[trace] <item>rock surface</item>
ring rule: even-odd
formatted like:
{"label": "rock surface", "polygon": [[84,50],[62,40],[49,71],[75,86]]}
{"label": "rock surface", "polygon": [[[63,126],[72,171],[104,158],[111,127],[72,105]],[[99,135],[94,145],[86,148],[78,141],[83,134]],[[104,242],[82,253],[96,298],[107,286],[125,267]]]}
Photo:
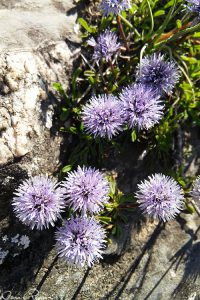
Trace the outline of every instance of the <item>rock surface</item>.
{"label": "rock surface", "polygon": [[[7,1],[1,0],[0,5],[0,33],[1,37],[0,44],[0,237],[0,267],[4,266],[8,272],[7,279],[11,275],[11,285],[15,286],[16,282],[24,287],[21,273],[20,284],[17,280],[17,275],[23,267],[19,265],[18,257],[26,248],[31,233],[17,222],[13,215],[10,203],[14,189],[18,186],[20,181],[30,175],[56,173],[59,168],[62,154],[61,150],[63,139],[56,127],[57,112],[59,101],[53,93],[52,84],[59,81],[67,89],[74,63],[79,54],[80,39],[75,31],[77,16],[77,11],[72,0],[40,0],[11,0]],[[5,289],[4,280],[4,275],[0,279],[0,286]],[[32,241],[38,238],[37,233],[32,235]],[[42,247],[47,250],[44,242]],[[54,243],[51,238],[51,248]],[[7,266],[5,261],[9,261]]]}
{"label": "rock surface", "polygon": [[[79,39],[74,32],[76,17],[76,13],[67,17],[66,14],[73,6],[72,1],[47,1],[6,1],[0,4],[0,32],[1,36],[0,47],[0,91],[1,95],[0,102],[0,165],[4,165],[10,162],[14,159],[22,157],[42,146],[49,153],[51,142],[58,147],[56,151],[50,151],[51,155],[49,162],[53,160],[55,166],[59,156],[59,147],[60,141],[59,137],[47,137],[52,127],[56,99],[52,97],[51,92],[52,83],[57,81],[65,83],[64,86],[67,87],[69,76],[71,73],[74,60],[78,53],[79,49],[70,49],[64,40],[71,37],[73,32],[74,41]],[[31,163],[36,170],[41,168],[38,155],[34,155]],[[52,172],[51,168],[42,170],[45,172]]]}
{"label": "rock surface", "polygon": [[[53,229],[42,232],[31,232],[17,221],[12,214],[10,203],[13,191],[21,179],[31,175],[42,173],[53,173],[57,171],[60,163],[62,136],[59,135],[54,122],[58,101],[51,91],[52,82],[61,82],[67,88],[74,61],[79,53],[79,40],[74,31],[76,19],[76,11],[71,0],[17,0],[0,0],[0,124],[0,246],[0,299],[45,299],[53,300],[57,299],[102,300],[110,299],[133,300],[142,300],[146,299],[155,300],[197,300],[200,296],[200,235],[199,231],[200,221],[196,215],[189,215],[183,214],[174,221],[164,224],[143,220],[140,215],[134,214],[130,217],[129,224],[123,227],[123,236],[119,239],[113,239],[113,244],[108,247],[103,262],[90,269],[78,269],[68,266],[64,261],[58,260],[53,246],[55,242]],[[111,169],[116,168],[119,175],[119,186],[125,192],[133,192],[138,180],[149,174],[150,168],[145,159],[146,152],[133,144],[116,162],[115,157],[109,164]],[[191,145],[188,150],[189,162],[185,171],[190,176],[198,175],[200,152],[198,138],[199,133],[189,132],[184,146]]]}
{"label": "rock surface", "polygon": [[[11,274],[3,268],[1,275],[4,279],[4,286],[15,299],[29,299],[34,296],[38,299],[77,299],[81,300],[96,299],[103,300],[112,299],[131,300],[135,299],[140,300],[148,299],[153,300],[161,299],[169,300],[173,299],[178,300],[186,300],[197,299],[200,294],[200,281],[199,277],[200,261],[200,236],[199,232],[200,220],[196,217],[182,214],[176,221],[169,222],[165,225],[161,223],[148,221],[137,224],[137,216],[133,215],[131,235],[126,251],[122,256],[106,257],[102,263],[94,266],[92,269],[79,269],[67,266],[65,262],[61,260],[57,260],[54,249],[50,249],[50,242],[47,238],[43,239],[43,236],[37,237],[37,241],[32,240],[30,249],[14,261],[18,264],[17,268],[13,265]],[[32,261],[32,266],[30,269],[30,258]],[[45,247],[48,253],[44,254]]]}

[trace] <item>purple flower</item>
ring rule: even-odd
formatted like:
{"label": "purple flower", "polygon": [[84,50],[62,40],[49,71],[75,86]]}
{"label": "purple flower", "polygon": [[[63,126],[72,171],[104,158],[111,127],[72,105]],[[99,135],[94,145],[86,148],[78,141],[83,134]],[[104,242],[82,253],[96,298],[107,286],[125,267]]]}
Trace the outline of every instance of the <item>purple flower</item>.
{"label": "purple flower", "polygon": [[116,34],[110,30],[107,29],[104,33],[100,34],[98,38],[97,39],[97,43],[94,38],[92,38],[88,40],[88,44],[93,47],[94,47],[94,50],[93,59],[97,61],[97,63],[98,63],[100,59],[104,59],[107,61],[111,60],[113,54],[114,55],[119,50],[120,46],[120,45],[118,42],[118,38]]}
{"label": "purple flower", "polygon": [[138,185],[138,191],[136,194],[137,201],[140,205],[139,206],[145,214],[154,217],[152,218],[157,218],[161,219],[165,221],[172,219],[176,216],[182,208],[184,199],[182,190],[175,180],[168,176],[161,174],[154,174],[156,175],[149,176],[147,180]]}
{"label": "purple flower", "polygon": [[155,124],[159,122],[163,115],[164,105],[159,100],[159,96],[155,94],[155,92],[150,88],[144,85],[140,84],[134,84],[123,89],[120,95],[120,99],[122,102],[123,111],[127,121],[129,127],[131,128],[138,127],[139,130],[144,129],[148,129],[155,125]]}
{"label": "purple flower", "polygon": [[164,91],[165,93],[170,94],[178,81],[180,76],[178,69],[176,65],[173,61],[167,61],[165,60],[163,55],[154,53],[153,55],[147,56],[146,57],[142,59],[141,63],[138,65],[137,70],[137,82],[139,82],[151,88],[160,95],[162,95]]}
{"label": "purple flower", "polygon": [[100,137],[106,137],[110,139],[114,136],[120,131],[122,131],[122,128],[124,120],[122,113],[120,101],[112,95],[108,95],[104,94],[105,95],[94,96],[90,99],[89,103],[84,106],[82,114],[82,118],[86,132],[95,136],[95,137],[99,136]]}
{"label": "purple flower", "polygon": [[15,192],[15,196],[13,199],[12,204],[14,208],[14,211],[19,219],[25,224],[33,229],[35,227],[40,230],[47,228],[51,225],[54,226],[55,221],[60,218],[60,214],[64,209],[66,205],[65,203],[62,189],[58,187],[58,185],[54,179],[43,176],[36,176],[26,180],[17,188]]}
{"label": "purple flower", "polygon": [[191,195],[196,202],[197,200],[197,202],[200,207],[200,176],[198,176],[194,182],[193,184],[193,188],[191,192]]}
{"label": "purple flower", "polygon": [[123,11],[131,8],[130,0],[102,0],[100,4],[100,9],[102,9],[102,14],[103,16],[107,16],[111,13],[115,14],[113,15],[118,15]]}
{"label": "purple flower", "polygon": [[198,21],[200,18],[200,0],[186,0],[188,4],[187,6],[186,6],[189,11],[196,14],[197,16]]}
{"label": "purple flower", "polygon": [[84,215],[88,213],[91,214],[95,214],[101,211],[104,205],[108,201],[109,197],[108,198],[109,190],[109,184],[107,180],[103,174],[97,170],[93,168],[89,167],[85,167],[81,168],[79,165],[77,171],[69,172],[67,177],[65,181],[63,181],[62,185],[65,190],[65,195],[67,199],[66,202],[74,211],[77,211]]}
{"label": "purple flower", "polygon": [[86,264],[90,267],[96,262],[97,262],[102,258],[102,254],[106,243],[105,238],[106,236],[105,231],[98,222],[91,218],[85,218],[77,217],[65,222],[64,226],[58,229],[56,233],[56,237],[57,245],[56,243],[57,250],[59,257],[65,258],[69,264],[74,264],[78,266],[83,266]]}

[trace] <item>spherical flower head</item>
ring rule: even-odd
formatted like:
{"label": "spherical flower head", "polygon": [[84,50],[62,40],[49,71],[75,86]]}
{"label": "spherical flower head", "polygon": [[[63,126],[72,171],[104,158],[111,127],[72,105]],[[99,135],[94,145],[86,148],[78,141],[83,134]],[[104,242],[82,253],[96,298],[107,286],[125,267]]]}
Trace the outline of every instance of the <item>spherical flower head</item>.
{"label": "spherical flower head", "polygon": [[197,16],[198,22],[200,19],[200,0],[186,0],[188,4],[187,6],[186,6],[189,11],[196,14]]}
{"label": "spherical flower head", "polygon": [[65,258],[69,264],[74,264],[82,267],[86,264],[90,267],[96,262],[98,262],[102,257],[103,252],[106,243],[105,239],[106,235],[105,231],[97,221],[91,218],[81,217],[77,217],[65,222],[64,226],[58,229],[56,233],[56,244],[57,250],[59,257]]}
{"label": "spherical flower head", "polygon": [[178,69],[176,65],[173,61],[167,61],[165,60],[163,55],[159,54],[155,54],[148,56],[144,57],[139,65],[138,64],[137,71],[137,82],[139,82],[151,88],[157,93],[161,96],[165,91],[165,93],[170,94],[178,81],[180,76]]}
{"label": "spherical flower head", "polygon": [[83,215],[88,214],[95,214],[99,213],[102,209],[104,205],[109,199],[108,195],[110,190],[108,181],[105,177],[100,171],[90,167],[81,167],[79,166],[77,170],[68,173],[68,177],[63,181],[62,185],[65,191],[66,201],[69,207]]}
{"label": "spherical flower head", "polygon": [[107,95],[103,94],[105,95],[94,96],[90,99],[89,103],[84,106],[82,113],[82,118],[86,132],[89,134],[94,135],[94,137],[101,137],[110,139],[121,131],[124,121],[123,115],[121,109],[121,104],[119,100],[115,96],[111,95]]}
{"label": "spherical flower head", "polygon": [[198,176],[194,182],[193,184],[193,188],[191,192],[191,194],[192,198],[196,201],[199,206],[200,206],[200,176]]}
{"label": "spherical flower head", "polygon": [[47,228],[51,225],[54,226],[55,221],[60,218],[60,214],[64,209],[66,205],[64,199],[63,191],[61,189],[53,178],[49,178],[45,176],[36,176],[26,180],[16,189],[14,197],[12,203],[15,213],[20,220],[22,222],[27,225],[32,229],[36,228],[40,230]]}
{"label": "spherical flower head", "polygon": [[147,180],[138,185],[138,191],[136,194],[137,201],[139,204],[139,206],[144,213],[154,218],[158,218],[164,220],[162,221],[167,221],[174,218],[180,211],[183,207],[183,202],[184,198],[182,189],[172,177],[166,176],[162,174],[154,174],[156,175],[149,176]]}
{"label": "spherical flower head", "polygon": [[127,122],[129,127],[132,128],[137,127],[139,130],[144,129],[149,129],[159,122],[163,115],[164,106],[160,100],[158,95],[150,88],[144,85],[140,84],[135,84],[127,87],[123,89],[119,97],[122,102],[123,111]]}
{"label": "spherical flower head", "polygon": [[107,16],[111,14],[109,13],[113,13],[115,15],[119,15],[122,11],[127,10],[131,8],[130,0],[102,0],[100,4],[100,9],[102,9],[102,14],[103,16]]}
{"label": "spherical flower head", "polygon": [[98,38],[97,39],[97,43],[94,38],[92,38],[88,40],[88,44],[93,47],[94,47],[94,50],[93,59],[97,61],[97,63],[98,63],[100,59],[104,59],[108,62],[110,60],[111,60],[113,55],[116,54],[120,47],[120,43],[118,43],[118,39],[117,35],[113,32],[111,30],[107,29],[104,33],[100,34]]}

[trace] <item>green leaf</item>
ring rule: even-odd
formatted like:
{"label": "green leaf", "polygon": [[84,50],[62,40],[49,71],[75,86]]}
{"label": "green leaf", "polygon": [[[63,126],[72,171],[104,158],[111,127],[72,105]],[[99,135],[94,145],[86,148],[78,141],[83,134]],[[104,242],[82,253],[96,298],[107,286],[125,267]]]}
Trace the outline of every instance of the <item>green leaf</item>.
{"label": "green leaf", "polygon": [[66,166],[62,168],[62,172],[65,173],[69,172],[70,170],[71,172],[72,166],[73,165],[66,165]]}
{"label": "green leaf", "polygon": [[170,0],[164,7],[165,8],[169,8],[170,7],[174,4],[174,0]]}
{"label": "green leaf", "polygon": [[131,134],[132,143],[133,142],[135,142],[137,138],[137,135],[135,130],[133,130]]}
{"label": "green leaf", "polygon": [[95,83],[95,81],[93,77],[88,77],[88,81],[90,85],[94,85]]}
{"label": "green leaf", "polygon": [[156,11],[153,15],[155,16],[153,17],[158,17],[164,15],[165,15],[165,11],[163,10],[160,10]]}
{"label": "green leaf", "polygon": [[61,114],[60,115],[60,120],[62,121],[66,121],[67,117],[68,119],[69,114],[69,110],[67,108],[63,107],[62,110]]}
{"label": "green leaf", "polygon": [[87,31],[90,33],[95,33],[96,31],[97,30],[93,27],[89,26],[89,25],[85,19],[81,18],[79,18],[78,21],[81,26]]}
{"label": "green leaf", "polygon": [[194,64],[198,63],[198,60],[196,58],[192,57],[188,57],[184,55],[181,55],[181,57],[184,61],[188,61],[190,64]]}
{"label": "green leaf", "polygon": [[76,98],[77,94],[77,79],[81,72],[82,72],[81,68],[77,68],[73,74],[72,77],[72,92],[73,100]]}
{"label": "green leaf", "polygon": [[60,93],[64,93],[64,90],[61,84],[59,83],[53,83],[52,85],[54,89]]}
{"label": "green leaf", "polygon": [[72,126],[69,128],[69,132],[73,134],[78,134],[78,131],[76,127]]}
{"label": "green leaf", "polygon": [[182,26],[182,24],[181,20],[177,19],[176,22],[176,26],[179,30]]}
{"label": "green leaf", "polygon": [[61,83],[53,83],[52,86],[62,97],[64,97],[65,100],[69,100],[67,96]]}
{"label": "green leaf", "polygon": [[186,209],[187,209],[190,214],[191,214],[195,213],[195,210],[193,206],[187,202],[185,202]]}
{"label": "green leaf", "polygon": [[200,32],[197,32],[193,34],[193,37],[196,38],[200,38]]}
{"label": "green leaf", "polygon": [[88,77],[92,77],[96,76],[96,75],[95,71],[91,70],[87,70],[85,71],[84,72],[84,76]]}
{"label": "green leaf", "polygon": [[103,223],[107,225],[111,223],[112,219],[111,217],[103,216],[98,216],[98,219]]}

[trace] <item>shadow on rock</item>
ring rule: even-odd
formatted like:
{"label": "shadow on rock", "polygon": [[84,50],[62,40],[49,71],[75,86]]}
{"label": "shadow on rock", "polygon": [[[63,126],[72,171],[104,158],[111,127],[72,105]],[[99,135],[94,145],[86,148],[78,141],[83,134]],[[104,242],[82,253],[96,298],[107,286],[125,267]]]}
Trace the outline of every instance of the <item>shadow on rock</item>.
{"label": "shadow on rock", "polygon": [[[141,252],[131,264],[129,268],[125,273],[118,283],[113,287],[111,291],[101,298],[101,300],[112,299],[116,299],[114,300],[120,299],[120,298],[122,294],[129,282],[133,274],[140,264],[141,261],[146,252],[153,248],[154,245],[159,235],[164,228],[164,224],[160,222],[157,226],[152,234],[143,247]],[[144,267],[144,269],[146,269],[150,261],[150,256],[147,262]],[[143,278],[140,283],[141,287],[144,280],[144,278]],[[143,271],[144,275],[145,277],[145,271],[144,273]]]}
{"label": "shadow on rock", "polygon": [[28,178],[27,172],[23,169],[20,166],[17,162],[13,164],[9,164],[1,168],[0,169],[0,188],[1,186],[0,193],[0,221],[7,217],[12,213],[11,200],[13,196],[14,191],[24,179]]}
{"label": "shadow on rock", "polygon": [[186,254],[185,261],[185,266],[184,275],[179,284],[175,290],[173,294],[173,299],[190,299],[188,298],[192,295],[190,294],[196,293],[196,296],[200,296],[199,277],[200,279],[200,243],[199,241],[191,245],[190,243],[190,247],[186,250],[188,250]]}

